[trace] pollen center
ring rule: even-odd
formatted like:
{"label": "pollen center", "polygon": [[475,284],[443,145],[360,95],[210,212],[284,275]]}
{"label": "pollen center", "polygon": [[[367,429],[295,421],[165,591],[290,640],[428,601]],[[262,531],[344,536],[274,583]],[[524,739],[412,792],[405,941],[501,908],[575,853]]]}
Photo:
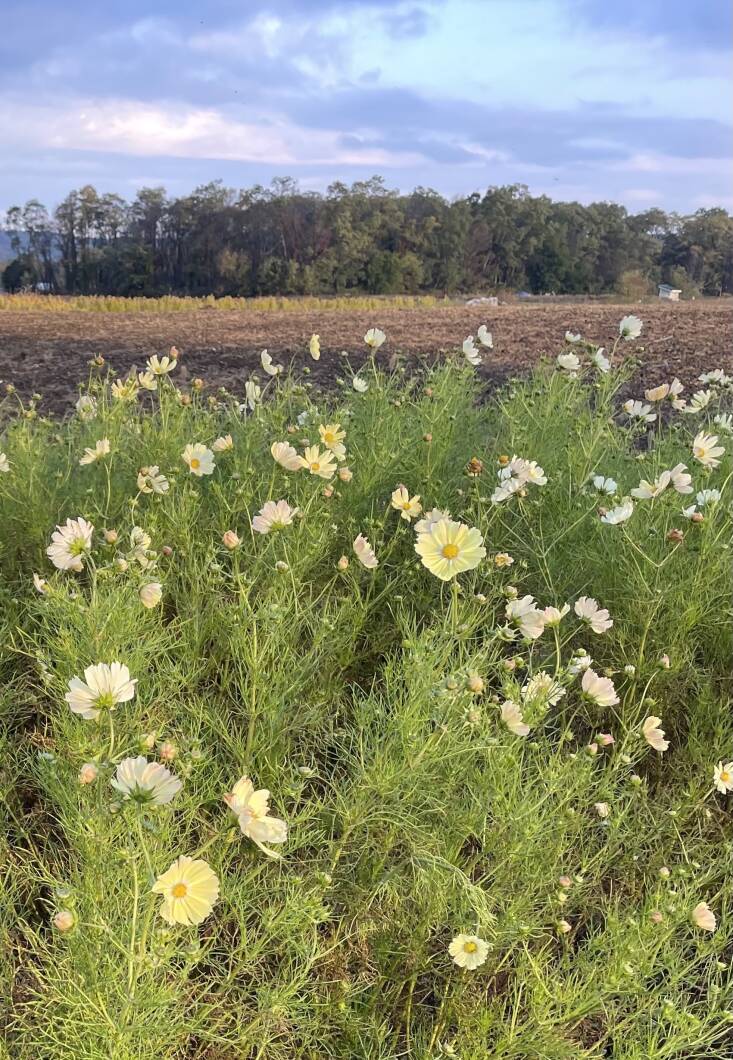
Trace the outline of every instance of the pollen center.
{"label": "pollen center", "polygon": [[194,469],[198,469],[200,466],[200,460],[197,458],[192,458],[190,462],[190,466]]}
{"label": "pollen center", "polygon": [[320,469],[320,463],[316,462],[315,462],[311,464],[311,470],[315,472],[319,471]]}
{"label": "pollen center", "polygon": [[469,941],[464,944],[464,951],[467,953],[472,953],[476,952],[477,948],[476,942]]}
{"label": "pollen center", "polygon": [[727,783],[731,778],[731,774],[727,771],[723,770],[720,774],[720,778],[722,781]]}
{"label": "pollen center", "polygon": [[187,890],[187,886],[183,883],[176,883],[172,888],[171,893],[174,898],[182,898],[186,896]]}
{"label": "pollen center", "polygon": [[459,552],[458,547],[454,544],[446,544],[442,550],[442,554],[444,558],[449,559],[454,559],[458,556]]}

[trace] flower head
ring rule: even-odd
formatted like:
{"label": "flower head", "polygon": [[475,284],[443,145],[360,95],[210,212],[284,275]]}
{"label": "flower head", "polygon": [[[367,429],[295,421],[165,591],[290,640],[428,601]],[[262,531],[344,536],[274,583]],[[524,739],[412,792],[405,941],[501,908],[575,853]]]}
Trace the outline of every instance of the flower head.
{"label": "flower head", "polygon": [[369,389],[369,384],[365,380],[358,376],[354,376],[352,379],[352,386],[354,390],[358,393],[364,393]]}
{"label": "flower head", "polygon": [[304,466],[301,458],[296,449],[287,442],[274,442],[271,447],[271,454],[274,460],[281,466],[287,470],[292,471],[298,471]]}
{"label": "flower head", "polygon": [[425,532],[416,534],[415,550],[425,567],[438,578],[447,582],[459,573],[476,568],[486,554],[482,536],[479,530],[449,519],[442,519]]}
{"label": "flower head", "polygon": [[160,358],[156,354],[147,359],[146,365],[149,372],[156,376],[164,376],[170,373],[176,368],[177,362],[176,358],[166,355]]}
{"label": "flower head", "polygon": [[637,317],[633,315],[629,315],[623,317],[619,323],[619,335],[627,341],[638,338],[641,333],[643,326],[643,322]]}
{"label": "flower head", "polygon": [[702,431],[696,435],[693,444],[693,455],[695,459],[705,467],[713,469],[718,467],[720,463],[719,457],[723,455],[725,451],[724,447],[717,445],[718,435],[709,435]]}
{"label": "flower head", "polygon": [[654,716],[649,716],[644,721],[642,727],[642,732],[645,739],[650,746],[660,753],[664,753],[669,747],[669,742],[665,738],[665,733],[661,726],[661,718]]}
{"label": "flower head", "polygon": [[725,763],[721,761],[714,767],[713,780],[715,788],[722,794],[727,794],[733,791],[733,761]]}
{"label": "flower head", "polygon": [[481,345],[492,350],[493,346],[493,340],[492,335],[488,330],[485,324],[481,324],[477,330],[477,338]]}
{"label": "flower head", "polygon": [[709,932],[715,932],[717,923],[715,915],[706,902],[702,901],[694,907],[691,914],[691,918],[696,927]]}
{"label": "flower head", "polygon": [[113,788],[119,792],[125,800],[130,800],[143,804],[159,806],[169,803],[182,788],[182,782],[160,763],[150,762],[143,756],[126,758],[118,764],[115,775],[110,782]]}
{"label": "flower head", "polygon": [[600,676],[589,668],[584,671],[581,683],[583,693],[598,706],[605,707],[614,706],[620,702],[614,686],[610,678]]}
{"label": "flower head", "polygon": [[576,375],[581,367],[581,362],[575,353],[565,353],[557,356],[557,361],[558,367],[566,371],[572,376]]}
{"label": "flower head", "polygon": [[170,485],[168,480],[165,475],[161,474],[158,465],[151,465],[153,466],[141,468],[138,474],[137,481],[137,485],[140,492],[147,494],[154,493],[159,495],[163,495],[169,491]]}
{"label": "flower head", "polygon": [[613,626],[613,621],[610,617],[608,610],[600,607],[596,600],[586,596],[582,596],[575,602],[574,609],[577,616],[583,621],[587,623],[596,634],[601,634],[605,632]]}
{"label": "flower head", "polygon": [[189,468],[190,472],[197,477],[212,474],[215,468],[214,456],[212,451],[207,447],[201,443],[187,444],[182,454],[182,458]]}
{"label": "flower head", "polygon": [[400,512],[401,518],[409,522],[420,514],[422,510],[419,494],[411,497],[408,490],[403,486],[398,486],[391,495],[391,507]]}
{"label": "flower head", "polygon": [[612,478],[601,475],[595,475],[592,479],[593,487],[599,492],[610,496],[616,494],[618,487],[617,482]]}
{"label": "flower head", "polygon": [[639,420],[643,422],[652,423],[657,419],[657,414],[651,412],[651,406],[638,400],[628,399],[622,406],[625,412],[630,418]]}
{"label": "flower head", "polygon": [[118,662],[109,664],[101,663],[87,667],[84,672],[84,681],[75,675],[69,682],[69,691],[64,695],[72,712],[88,720],[96,720],[103,710],[113,711],[117,705],[132,700],[135,694],[136,679],[132,679],[127,666]]}
{"label": "flower head", "polygon": [[264,845],[268,843],[281,844],[287,840],[287,823],[276,817],[270,816],[269,809],[270,792],[266,789],[255,790],[252,781],[245,775],[234,786],[231,792],[224,796],[224,800],[237,818],[242,833],[251,839],[261,849],[270,856],[277,856]]}
{"label": "flower head", "polygon": [[475,367],[481,364],[481,356],[479,351],[475,344],[473,334],[464,340],[462,346],[462,351],[465,358],[468,363]]}
{"label": "flower head", "polygon": [[311,475],[317,476],[326,479],[331,479],[337,471],[337,466],[334,460],[334,454],[326,448],[322,453],[317,445],[313,446],[307,446],[304,451],[304,456],[300,458],[301,463],[300,466],[308,470]]}
{"label": "flower head", "polygon": [[517,736],[525,737],[530,733],[530,728],[524,721],[522,710],[519,704],[511,700],[507,700],[502,704],[501,711],[501,720],[512,733]]}
{"label": "flower head", "polygon": [[518,628],[525,638],[532,640],[539,638],[545,629],[545,617],[543,612],[537,608],[535,598],[529,594],[523,597],[509,600],[506,605],[505,616],[510,623]]}
{"label": "flower head", "polygon": [[214,453],[220,453],[230,451],[234,448],[233,440],[231,434],[227,434],[219,437],[213,442],[211,447]]}
{"label": "flower head", "polygon": [[219,882],[217,876],[205,861],[181,855],[175,860],[167,871],[158,876],[152,888],[153,892],[164,896],[160,915],[170,924],[196,925],[202,922],[211,912],[219,896]]}
{"label": "flower head", "polygon": [[91,464],[109,454],[111,449],[109,439],[103,438],[96,442],[94,448],[86,447],[82,456],[79,460],[79,464],[83,466]]}
{"label": "flower head", "polygon": [[59,570],[72,570],[79,573],[83,568],[83,557],[91,548],[94,526],[81,517],[77,519],[67,519],[65,526],[58,525],[46,552],[53,563]]}
{"label": "flower head", "polygon": [[313,360],[319,360],[321,352],[319,335],[314,333],[309,340],[309,352]]}
{"label": "flower head", "polygon": [[489,951],[489,947],[486,941],[475,935],[458,934],[451,942],[448,948],[448,952],[457,966],[469,970],[474,970],[480,966],[486,961]]}
{"label": "flower head", "polygon": [[267,375],[271,376],[275,376],[279,374],[283,371],[283,366],[274,363],[266,348],[261,353],[260,357],[262,367]]}
{"label": "flower head", "polygon": [[78,415],[81,420],[87,422],[95,418],[97,414],[98,408],[97,402],[95,398],[89,395],[81,395],[77,401],[75,407]]}
{"label": "flower head", "polygon": [[346,432],[342,430],[340,424],[327,424],[319,426],[319,432],[321,443],[335,455],[338,460],[343,460],[346,456],[346,450],[343,441],[346,436]]}
{"label": "flower head", "polygon": [[271,500],[266,502],[258,513],[252,520],[252,529],[259,533],[266,534],[273,530],[279,530],[291,525],[298,509],[292,509],[286,500],[273,501]]}
{"label": "flower head", "polygon": [[601,517],[601,522],[610,525],[619,525],[626,521],[633,515],[634,509],[633,501],[629,498],[625,498],[620,505],[613,508],[605,512]]}
{"label": "flower head", "polygon": [[384,332],[378,328],[369,328],[364,336],[364,341],[371,349],[375,350],[379,349],[386,339],[386,336]]}
{"label": "flower head", "polygon": [[143,585],[139,591],[139,597],[141,602],[146,609],[151,609],[157,606],[160,602],[162,598],[162,585],[158,582],[150,582]]}
{"label": "flower head", "polygon": [[355,539],[352,547],[355,555],[362,565],[368,569],[375,569],[378,565],[378,561],[373,549],[368,540],[360,533]]}

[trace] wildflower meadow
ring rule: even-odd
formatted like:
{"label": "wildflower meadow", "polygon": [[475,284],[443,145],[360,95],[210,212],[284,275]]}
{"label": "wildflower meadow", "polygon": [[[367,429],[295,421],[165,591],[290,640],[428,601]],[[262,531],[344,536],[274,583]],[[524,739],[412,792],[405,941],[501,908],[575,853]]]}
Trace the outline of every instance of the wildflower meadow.
{"label": "wildflower meadow", "polygon": [[633,380],[643,321],[627,316],[611,349],[571,332],[558,338],[558,358],[490,393],[475,369],[492,358],[493,338],[485,325],[452,351],[384,371],[373,356],[390,337],[371,327],[358,370],[346,356],[328,384],[311,385],[309,366],[321,356],[317,334],[288,365],[263,352],[260,369],[231,391],[176,383],[185,350],[154,356],[120,379],[97,356],[68,415],[53,420],[8,388],[0,407],[0,771],[4,815],[0,925],[4,1055],[15,1060],[390,1060],[397,1057],[526,1060],[713,1060],[733,1057],[733,969],[731,630],[731,507],[733,379],[714,364],[693,389],[670,377],[637,392]]}

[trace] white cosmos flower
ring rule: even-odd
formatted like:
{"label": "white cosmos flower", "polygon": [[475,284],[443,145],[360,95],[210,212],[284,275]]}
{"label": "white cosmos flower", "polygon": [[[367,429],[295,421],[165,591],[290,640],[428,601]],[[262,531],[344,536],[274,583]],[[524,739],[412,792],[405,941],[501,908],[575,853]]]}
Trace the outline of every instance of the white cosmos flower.
{"label": "white cosmos flower", "polygon": [[267,349],[264,349],[261,353],[260,357],[262,367],[266,374],[273,377],[279,374],[283,371],[283,365],[274,364],[272,358]]}
{"label": "white cosmos flower", "polygon": [[733,761],[724,764],[721,759],[714,768],[713,777],[713,782],[715,787],[718,792],[725,795],[733,791]]}
{"label": "white cosmos flower", "polygon": [[400,517],[409,522],[420,514],[422,510],[419,494],[411,497],[408,490],[403,486],[398,486],[391,495],[391,507],[400,512]]}
{"label": "white cosmos flower", "polygon": [[628,520],[632,515],[634,511],[634,505],[630,498],[624,498],[621,505],[611,509],[601,516],[601,522],[610,525],[618,525]]}
{"label": "white cosmos flower", "polygon": [[271,447],[271,454],[274,460],[281,466],[289,471],[299,471],[303,466],[302,459],[295,448],[286,442],[274,442]]}
{"label": "white cosmos flower", "polygon": [[63,526],[58,525],[46,552],[53,563],[58,569],[78,572],[82,570],[84,555],[91,550],[93,532],[94,526],[81,517],[73,520],[69,518]]}
{"label": "white cosmos flower", "polygon": [[245,384],[244,388],[245,398],[245,407],[253,412],[261,399],[261,389],[255,381],[249,379]]}
{"label": "white cosmos flower", "polygon": [[183,787],[181,780],[174,775],[160,763],[148,761],[143,755],[135,758],[129,757],[119,763],[115,775],[110,782],[112,787],[120,793],[125,800],[131,800],[143,804],[158,806],[168,804]]}
{"label": "white cosmos flower", "polygon": [[487,959],[489,947],[485,941],[476,935],[459,934],[451,942],[448,948],[448,952],[457,966],[469,970],[474,970],[483,964]]}
{"label": "white cosmos flower", "polygon": [[430,512],[424,513],[424,518],[420,520],[416,523],[414,528],[417,534],[429,532],[439,521],[451,518],[450,513],[434,507]]}
{"label": "white cosmos flower", "polygon": [[166,355],[160,358],[156,355],[152,355],[146,362],[147,369],[155,376],[165,376],[174,370],[177,365],[177,360]]}
{"label": "white cosmos flower", "polygon": [[591,666],[593,661],[590,655],[586,654],[583,649],[578,649],[568,665],[568,673],[575,676],[587,670]]}
{"label": "white cosmos flower", "polygon": [[611,362],[605,355],[603,348],[598,348],[592,355],[591,360],[597,370],[604,374],[610,373],[611,366]]}
{"label": "white cosmos flower", "polygon": [[651,413],[651,406],[642,403],[641,401],[629,399],[622,406],[627,415],[633,419],[638,419],[644,422],[650,423],[655,421],[657,417],[656,413]]}
{"label": "white cosmos flower", "polygon": [[583,693],[599,706],[604,707],[614,706],[620,702],[611,678],[600,676],[589,668],[584,671],[581,683]]}
{"label": "white cosmos flower", "polygon": [[132,679],[127,666],[118,662],[109,664],[101,663],[87,667],[84,672],[84,681],[75,675],[69,682],[69,691],[64,695],[72,712],[88,720],[96,720],[103,710],[113,710],[120,703],[128,702],[134,697],[137,679]]}
{"label": "white cosmos flower", "polygon": [[554,606],[545,607],[542,613],[544,617],[544,625],[550,627],[559,625],[561,621],[570,610],[569,604],[565,603],[561,610]]}
{"label": "white cosmos flower", "polygon": [[214,453],[220,453],[233,450],[234,446],[233,440],[231,434],[227,434],[219,437],[213,442],[211,447]]}
{"label": "white cosmos flower", "polygon": [[582,341],[582,337],[580,333],[573,333],[569,331],[566,331],[565,336],[565,340],[567,343],[574,344],[580,343]]}
{"label": "white cosmos flower", "polygon": [[162,585],[158,582],[149,582],[142,586],[139,591],[139,597],[144,607],[151,609],[157,606],[160,602],[162,598]]}
{"label": "white cosmos flower", "polygon": [[34,586],[39,593],[43,594],[47,594],[49,591],[48,586],[46,580],[41,577],[36,573],[33,573],[33,580]]}
{"label": "white cosmos flower", "polygon": [[713,397],[713,391],[701,390],[696,392],[682,410],[686,414],[696,414],[704,410],[708,405]]}
{"label": "white cosmos flower", "polygon": [[91,464],[109,454],[111,450],[109,439],[103,438],[96,442],[94,448],[86,447],[82,456],[79,460],[79,464],[83,466]]}
{"label": "white cosmos flower", "polygon": [[700,507],[704,507],[710,504],[714,504],[720,501],[721,497],[720,491],[716,489],[705,489],[700,491],[696,495],[696,502]]}
{"label": "white cosmos flower", "polygon": [[716,929],[717,923],[715,915],[706,902],[702,901],[696,905],[691,914],[691,918],[694,924],[703,931],[714,932]]}
{"label": "white cosmos flower", "polygon": [[158,385],[156,377],[152,372],[148,371],[142,372],[138,372],[137,379],[140,388],[153,392],[158,389]]}
{"label": "white cosmos flower", "polygon": [[464,340],[462,346],[462,352],[468,363],[475,367],[481,364],[481,356],[479,351],[474,342],[474,337],[471,335]]}
{"label": "white cosmos flower", "polygon": [[518,628],[524,637],[531,640],[539,638],[544,631],[545,623],[544,613],[537,608],[534,596],[526,595],[521,598],[508,601],[505,610],[505,616],[510,623]]}
{"label": "white cosmos flower", "polygon": [[589,625],[593,632],[597,634],[601,634],[605,632],[613,626],[613,621],[610,617],[608,610],[600,607],[597,601],[593,598],[582,596],[575,602],[574,611],[578,617]]}
{"label": "white cosmos flower", "polygon": [[687,519],[691,519],[697,512],[697,508],[695,504],[691,506],[683,509],[681,513],[683,517]]}
{"label": "white cosmos flower", "polygon": [[713,422],[723,433],[733,434],[733,416],[729,413],[714,415]]}
{"label": "white cosmos flower", "polygon": [[481,324],[477,330],[477,338],[481,345],[486,348],[493,349],[493,340],[492,335],[488,330],[485,324]]}
{"label": "white cosmos flower", "polygon": [[601,475],[595,475],[592,479],[593,486],[598,492],[609,495],[613,495],[616,494],[618,487],[617,482],[612,478]]}
{"label": "white cosmos flower", "polygon": [[355,555],[362,565],[368,569],[375,569],[379,564],[373,549],[368,540],[360,533],[355,539],[352,546]]}
{"label": "white cosmos flower", "polygon": [[678,378],[674,377],[669,387],[669,397],[672,399],[677,399],[684,389],[684,386]]}
{"label": "white cosmos flower", "polygon": [[527,681],[522,688],[522,695],[525,702],[531,702],[539,700],[554,707],[566,694],[565,688],[560,684],[546,671],[541,670]]}
{"label": "white cosmos flower", "polygon": [[623,316],[619,324],[619,335],[627,341],[638,338],[641,333],[643,326],[643,322],[637,317],[633,315]]}
{"label": "white cosmos flower", "polygon": [[138,474],[137,481],[138,489],[143,493],[147,494],[154,493],[159,495],[163,495],[169,491],[170,485],[165,475],[160,473],[158,465],[151,465],[153,466],[141,468]]}
{"label": "white cosmos flower", "polygon": [[364,380],[358,376],[354,376],[352,380],[352,386],[354,390],[358,393],[364,393],[368,390],[369,384]]}
{"label": "white cosmos flower", "polygon": [[136,562],[144,569],[153,566],[157,554],[149,549],[152,542],[151,536],[141,527],[135,526],[132,530],[130,536],[131,551],[128,555],[128,559]]}
{"label": "white cosmos flower", "polygon": [[556,361],[559,367],[572,375],[576,375],[582,365],[576,354],[572,353],[558,354]]}
{"label": "white cosmos flower", "polygon": [[314,333],[311,337],[309,343],[309,352],[313,360],[318,361],[320,358],[321,352],[319,335]]}
{"label": "white cosmos flower", "polygon": [[270,500],[265,503],[259,512],[252,520],[252,529],[259,533],[266,534],[274,530],[279,530],[291,525],[299,508],[292,509],[286,500],[278,500],[277,502]]}
{"label": "white cosmos flower", "polygon": [[642,727],[642,732],[645,739],[650,746],[660,753],[664,753],[669,747],[669,743],[665,738],[665,733],[661,726],[661,718],[654,716],[649,716],[644,721]]}
{"label": "white cosmos flower", "polygon": [[526,737],[531,730],[529,726],[524,722],[523,715],[521,708],[517,703],[511,700],[507,700],[502,704],[501,711],[501,720],[514,735],[522,737]]}
{"label": "white cosmos flower", "polygon": [[704,466],[713,469],[717,468],[721,462],[719,458],[723,455],[725,451],[724,447],[716,445],[719,436],[713,435],[709,435],[702,431],[696,435],[693,444],[693,455],[696,460]]}
{"label": "white cosmos flower", "polygon": [[10,464],[6,454],[4,452],[0,452],[0,473],[10,473]]}
{"label": "white cosmos flower", "polygon": [[78,415],[81,420],[87,422],[95,418],[97,414],[98,408],[97,402],[95,398],[89,395],[82,395],[77,401],[75,407]]}
{"label": "white cosmos flower", "polygon": [[183,460],[187,465],[191,473],[197,477],[212,474],[215,468],[214,455],[210,449],[201,443],[187,444],[181,456]]}
{"label": "white cosmos flower", "polygon": [[651,483],[646,480],[641,480],[639,486],[631,490],[631,496],[637,499],[654,499],[660,495],[667,487],[671,480],[671,471],[663,471],[655,481]]}
{"label": "white cosmos flower", "polygon": [[386,340],[386,336],[384,332],[378,328],[369,328],[364,336],[364,341],[371,349],[376,350],[380,348]]}
{"label": "white cosmos flower", "polygon": [[652,402],[663,401],[669,394],[670,388],[669,384],[665,383],[652,388],[645,390],[644,395],[646,400]]}
{"label": "white cosmos flower", "polygon": [[733,379],[725,373],[723,369],[719,368],[703,374],[698,377],[698,380],[705,385],[712,385],[724,387],[729,385]]}
{"label": "white cosmos flower", "polygon": [[692,478],[690,474],[687,470],[685,464],[680,463],[670,470],[671,483],[676,492],[683,495],[693,493]]}
{"label": "white cosmos flower", "polygon": [[231,792],[224,796],[224,800],[237,818],[242,833],[249,838],[265,853],[272,857],[280,857],[276,853],[268,849],[265,844],[281,844],[287,841],[287,825],[285,821],[270,815],[269,810],[270,791],[266,789],[255,790],[253,782],[245,775],[234,786]]}

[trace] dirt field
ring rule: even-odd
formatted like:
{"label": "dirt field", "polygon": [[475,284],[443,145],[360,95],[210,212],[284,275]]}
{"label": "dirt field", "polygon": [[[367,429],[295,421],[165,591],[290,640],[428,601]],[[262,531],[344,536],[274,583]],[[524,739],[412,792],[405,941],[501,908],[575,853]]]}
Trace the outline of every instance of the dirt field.
{"label": "dirt field", "polygon": [[[347,350],[357,366],[367,354],[362,338],[368,327],[380,326],[389,338],[379,355],[385,360],[397,353],[410,355],[454,348],[485,322],[494,335],[495,350],[486,357],[485,375],[497,382],[528,367],[542,355],[555,355],[561,347],[566,328],[609,346],[616,335],[619,318],[635,309],[646,325],[640,341],[624,347],[630,353],[633,346],[642,362],[638,386],[669,380],[675,373],[689,386],[702,371],[719,366],[730,368],[733,345],[733,315],[729,301],[673,305],[653,304],[639,307],[579,304],[476,307],[448,304],[433,308],[397,309],[387,306],[378,313],[321,310],[283,313],[207,309],[169,313],[101,314],[78,311],[63,313],[6,310],[0,313],[0,381],[14,384],[23,398],[40,391],[45,411],[64,412],[75,398],[77,382],[86,376],[89,357],[101,352],[115,371],[123,375],[133,364],[141,368],[147,356],[176,344],[183,356],[176,380],[180,385],[199,375],[212,387],[224,384],[239,392],[250,370],[259,367],[259,352],[266,347],[278,359],[287,361],[298,353],[311,367],[314,380],[325,381],[332,375],[339,351]],[[320,335],[323,354],[317,365],[307,355],[307,342],[313,331]]]}

